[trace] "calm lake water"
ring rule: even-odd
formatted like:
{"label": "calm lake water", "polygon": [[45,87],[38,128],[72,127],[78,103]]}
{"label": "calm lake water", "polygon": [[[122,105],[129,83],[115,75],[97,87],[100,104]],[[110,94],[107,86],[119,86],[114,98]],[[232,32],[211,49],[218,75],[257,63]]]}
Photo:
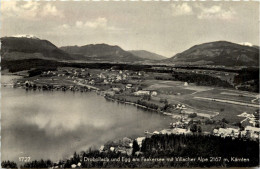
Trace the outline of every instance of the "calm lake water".
{"label": "calm lake water", "polygon": [[[167,127],[171,121],[167,117],[156,113],[143,110],[135,107],[131,105],[127,105],[109,101],[93,92],[83,93],[78,92],[74,93],[69,91],[65,92],[31,91],[25,91],[24,89],[5,87],[2,86],[1,91],[2,98],[1,101],[1,138],[2,160],[13,160],[18,162],[18,157],[25,156],[30,156],[31,160],[38,159],[50,159],[54,161],[68,157],[72,155],[74,151],[81,152],[79,151],[86,150],[90,147],[94,147],[98,148],[103,144],[110,140],[121,139],[124,137],[131,137],[144,136],[144,131],[147,130],[149,131],[160,130]],[[10,77],[2,76],[2,82],[10,79]]]}

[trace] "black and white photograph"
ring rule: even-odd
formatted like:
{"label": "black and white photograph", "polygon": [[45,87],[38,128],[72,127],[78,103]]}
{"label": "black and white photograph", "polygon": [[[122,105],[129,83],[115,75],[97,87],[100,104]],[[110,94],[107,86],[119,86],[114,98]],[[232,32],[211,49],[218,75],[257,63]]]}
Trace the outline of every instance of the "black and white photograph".
{"label": "black and white photograph", "polygon": [[0,4],[1,76],[1,168],[157,168],[259,168],[259,144],[260,132],[259,121],[260,105],[259,82],[259,24],[260,18],[259,1],[215,1],[129,0],[47,1],[29,1],[2,0]]}

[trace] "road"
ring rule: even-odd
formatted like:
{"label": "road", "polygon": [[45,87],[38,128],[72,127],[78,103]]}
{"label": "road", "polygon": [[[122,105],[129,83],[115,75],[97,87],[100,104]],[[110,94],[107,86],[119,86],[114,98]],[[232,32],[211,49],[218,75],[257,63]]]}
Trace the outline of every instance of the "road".
{"label": "road", "polygon": [[86,87],[89,89],[99,90],[99,88],[92,86],[88,85],[78,82],[75,84]]}
{"label": "road", "polygon": [[223,103],[227,103],[239,105],[244,106],[259,108],[260,106],[255,104],[246,103],[234,101],[227,100],[221,99],[210,98],[202,97],[194,97],[195,99],[206,100],[219,102]]}

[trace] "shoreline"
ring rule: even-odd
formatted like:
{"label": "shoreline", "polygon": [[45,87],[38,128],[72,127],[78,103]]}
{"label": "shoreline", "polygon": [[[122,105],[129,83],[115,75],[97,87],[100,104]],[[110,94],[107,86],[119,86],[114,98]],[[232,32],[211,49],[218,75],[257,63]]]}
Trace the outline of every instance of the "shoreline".
{"label": "shoreline", "polygon": [[149,108],[145,106],[132,102],[127,101],[123,101],[116,99],[104,96],[105,99],[109,100],[114,101],[125,104],[134,105],[134,106],[143,108],[148,110],[162,114],[167,116],[171,116],[174,115],[168,112],[159,111],[155,109]]}

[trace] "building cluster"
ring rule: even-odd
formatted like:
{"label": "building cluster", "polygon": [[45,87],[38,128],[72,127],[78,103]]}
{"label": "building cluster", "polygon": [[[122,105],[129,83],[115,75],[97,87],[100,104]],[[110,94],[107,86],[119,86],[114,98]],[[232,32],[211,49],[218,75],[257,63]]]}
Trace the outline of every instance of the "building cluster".
{"label": "building cluster", "polygon": [[182,117],[181,120],[173,123],[170,123],[170,127],[173,128],[187,128],[187,127],[189,124],[191,120],[191,119],[186,117]]}
{"label": "building cluster", "polygon": [[133,140],[129,138],[125,137],[121,140],[115,141],[106,143],[106,144],[101,146],[99,150],[101,152],[109,152],[107,151],[119,152],[123,154],[132,155],[133,145]]}
{"label": "building cluster", "polygon": [[160,131],[155,131],[151,133],[147,131],[145,131],[146,138],[147,137],[149,137],[153,135],[164,134],[169,134],[167,135],[173,134],[177,135],[182,134],[191,134],[191,133],[190,129],[182,128],[175,127],[177,128],[169,129],[164,129]]}
{"label": "building cluster", "polygon": [[256,112],[252,114],[246,113],[248,112],[244,112],[241,114],[237,116],[242,117],[246,118],[244,119],[240,122],[242,126],[250,126],[254,127],[259,126],[259,112],[256,111]]}
{"label": "building cluster", "polygon": [[223,137],[231,137],[238,138],[239,136],[239,129],[233,128],[221,128],[217,129],[214,129],[213,131],[213,135]]}
{"label": "building cluster", "polygon": [[159,134],[169,134],[167,135],[172,134],[177,134],[175,135],[184,134],[191,134],[191,131],[189,129],[181,128],[175,127],[177,128],[169,129],[164,129],[159,132]]}
{"label": "building cluster", "polygon": [[133,93],[135,96],[146,96],[144,95],[151,96],[155,96],[159,93],[157,91],[151,90],[139,90]]}
{"label": "building cluster", "polygon": [[230,137],[235,138],[244,137],[252,139],[259,139],[260,129],[260,128],[250,126],[246,126],[244,130],[240,131],[240,129],[232,128],[224,128],[214,129],[213,131],[213,135],[218,136],[225,138],[226,137]]}

